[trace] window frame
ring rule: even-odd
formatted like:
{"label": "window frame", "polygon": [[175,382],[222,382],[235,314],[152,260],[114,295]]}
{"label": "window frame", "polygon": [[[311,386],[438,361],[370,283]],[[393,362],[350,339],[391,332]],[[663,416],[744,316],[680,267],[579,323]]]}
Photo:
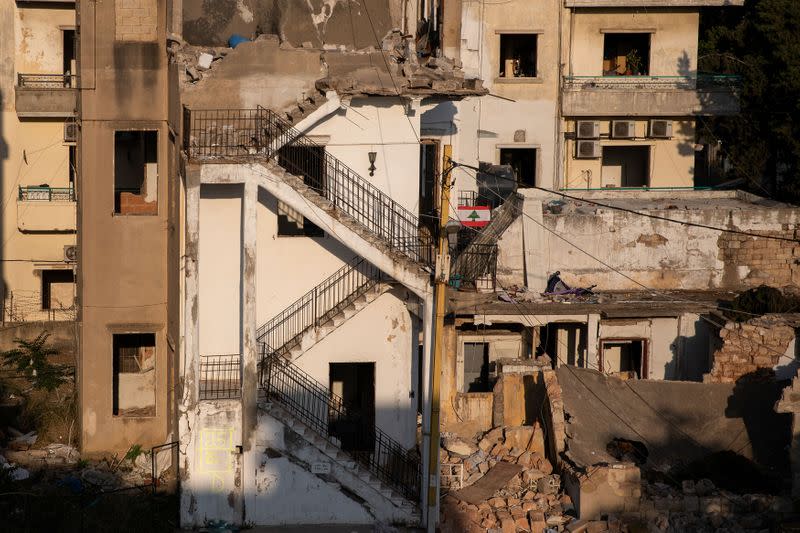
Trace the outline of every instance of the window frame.
{"label": "window frame", "polygon": [[[498,63],[495,70],[494,82],[507,84],[522,83],[535,84],[544,82],[540,66],[541,64],[540,59],[541,37],[545,32],[541,29],[496,29],[495,32],[496,37],[495,42]],[[511,77],[500,76],[501,65],[502,61],[502,35],[528,35],[536,38],[535,76]]]}
{"label": "window frame", "polygon": [[[140,128],[115,128],[112,132],[112,145],[111,149],[112,157],[112,178],[111,182],[112,188],[112,216],[117,217],[146,217],[159,215],[159,200],[160,196],[159,191],[161,180],[161,161],[160,154],[161,134],[160,129],[154,125],[153,126]],[[156,170],[155,191],[156,197],[154,201],[155,205],[155,212],[151,213],[123,213],[117,211],[117,203],[116,158],[117,144],[116,142],[118,133],[129,133],[131,132],[153,132],[156,136],[155,148],[156,164]],[[140,193],[146,182],[147,178],[145,173],[140,189]]]}
{"label": "window frame", "polygon": [[[110,328],[111,366],[111,416],[116,419],[152,419],[158,417],[158,365],[159,343],[159,327],[153,327],[143,326],[134,328]],[[117,356],[114,339],[117,336],[123,336],[126,335],[153,335],[153,366],[152,370],[153,374],[153,402],[152,413],[144,414],[126,414],[119,409],[119,398],[114,396],[119,394],[118,375],[130,373],[118,371]],[[140,375],[146,372],[139,372]]]}

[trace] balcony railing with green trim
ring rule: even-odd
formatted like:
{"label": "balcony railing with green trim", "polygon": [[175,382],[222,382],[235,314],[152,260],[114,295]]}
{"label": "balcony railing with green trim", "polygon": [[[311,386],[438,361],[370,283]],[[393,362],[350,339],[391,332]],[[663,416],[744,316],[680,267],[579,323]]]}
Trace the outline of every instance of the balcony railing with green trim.
{"label": "balcony railing with green trim", "polygon": [[71,202],[75,201],[75,188],[57,188],[46,186],[19,186],[19,190],[18,201],[52,201]]}
{"label": "balcony railing with green trim", "polygon": [[654,90],[717,90],[724,89],[733,90],[741,87],[741,76],[725,74],[701,74],[682,76],[662,76],[622,75],[600,76],[564,76],[564,87],[568,89],[607,90],[629,90],[633,89]]}

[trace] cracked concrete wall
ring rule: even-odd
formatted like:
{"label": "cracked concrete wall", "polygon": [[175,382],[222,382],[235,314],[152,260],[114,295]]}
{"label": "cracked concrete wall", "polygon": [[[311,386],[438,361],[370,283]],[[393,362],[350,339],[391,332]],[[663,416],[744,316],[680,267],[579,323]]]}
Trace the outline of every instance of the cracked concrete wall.
{"label": "cracked concrete wall", "polygon": [[[530,212],[513,223],[499,242],[498,273],[503,273],[503,283],[525,285],[524,273],[536,273],[541,280],[558,270],[566,283],[572,286],[596,285],[601,290],[641,290],[641,283],[649,288],[695,290],[724,289],[740,290],[771,282],[781,286],[797,283],[798,267],[793,261],[800,248],[791,243],[753,237],[741,239],[747,246],[718,231],[661,221],[615,210],[599,208],[593,213],[543,214],[543,223],[548,230],[529,240],[524,222],[536,214]],[[654,215],[700,224],[779,236],[792,236],[800,226],[800,210],[789,207],[765,208],[743,202],[741,207],[682,210],[666,207],[681,204],[680,197],[664,200],[664,209],[644,209]],[[631,281],[592,258],[587,253],[635,280]],[[525,202],[523,209],[542,209],[538,202]],[[545,289],[542,282],[528,289],[539,291]],[[518,262],[521,249],[524,255],[524,264]],[[568,244],[557,235],[576,245]],[[537,195],[525,189],[525,194]]]}
{"label": "cracked concrete wall", "polygon": [[252,39],[257,32],[278,35],[282,41],[298,47],[306,43],[315,48],[320,48],[324,45],[360,49],[377,45],[377,41],[392,29],[403,27],[403,14],[411,10],[414,3],[406,0],[217,0],[210,2],[203,0],[183,0],[183,38],[191,44],[218,46],[225,45],[230,35],[237,34]]}

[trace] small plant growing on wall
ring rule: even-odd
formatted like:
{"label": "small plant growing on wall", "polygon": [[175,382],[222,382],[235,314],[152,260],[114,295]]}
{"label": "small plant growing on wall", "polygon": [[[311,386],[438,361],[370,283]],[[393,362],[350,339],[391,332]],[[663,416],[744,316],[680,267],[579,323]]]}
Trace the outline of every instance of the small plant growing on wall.
{"label": "small plant growing on wall", "polygon": [[626,56],[626,75],[640,75],[641,73],[643,62],[638,50],[634,48],[635,49],[630,50]]}

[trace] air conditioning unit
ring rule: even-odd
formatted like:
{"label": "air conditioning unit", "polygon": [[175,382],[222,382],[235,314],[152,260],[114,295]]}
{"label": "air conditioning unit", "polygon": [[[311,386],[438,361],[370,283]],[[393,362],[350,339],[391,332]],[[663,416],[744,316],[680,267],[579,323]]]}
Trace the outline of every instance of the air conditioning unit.
{"label": "air conditioning unit", "polygon": [[64,245],[64,262],[77,262],[78,254],[78,250],[76,245]]}
{"label": "air conditioning unit", "polygon": [[650,120],[650,127],[649,136],[652,138],[671,138],[673,135],[673,124],[671,120]]}
{"label": "air conditioning unit", "polygon": [[576,128],[577,138],[582,139],[598,139],[600,136],[600,126],[599,122],[595,121],[577,121]]}
{"label": "air conditioning unit", "polygon": [[636,123],[633,121],[612,121],[612,138],[626,139],[630,139],[636,137],[635,129]]}
{"label": "air conditioning unit", "polygon": [[602,153],[602,149],[599,141],[595,140],[579,140],[577,143],[576,158],[581,159],[597,159],[601,157]]}
{"label": "air conditioning unit", "polygon": [[76,122],[72,120],[67,120],[64,124],[64,142],[71,143],[77,142],[78,132],[78,127]]}

